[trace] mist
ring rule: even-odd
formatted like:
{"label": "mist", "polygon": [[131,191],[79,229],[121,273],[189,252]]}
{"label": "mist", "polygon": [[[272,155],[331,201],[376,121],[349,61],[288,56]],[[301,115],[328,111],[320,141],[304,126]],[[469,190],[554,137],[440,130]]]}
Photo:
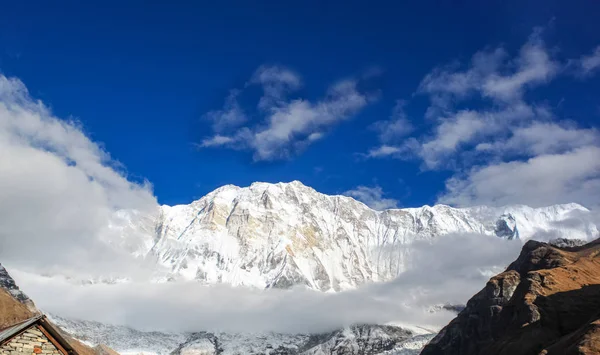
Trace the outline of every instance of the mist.
{"label": "mist", "polygon": [[393,324],[417,326],[430,330],[438,330],[456,315],[446,310],[431,311],[432,306],[447,304],[463,304],[484,286],[490,275],[501,271],[518,256],[522,243],[483,235],[457,235],[439,237],[432,243],[420,242],[410,245],[412,255],[409,269],[390,282],[368,284],[355,290],[336,293],[323,293],[303,288],[285,290],[271,289],[266,290],[222,285],[206,286],[196,282],[172,282],[162,283],[134,282],[114,284],[98,284],[83,286],[62,277],[45,277],[13,269],[13,275],[21,287],[44,311],[75,319],[82,319],[129,326],[140,330],[258,332],[305,333],[323,332],[354,324]]}
{"label": "mist", "polygon": [[117,244],[119,236],[109,229],[109,224],[114,222],[115,210],[130,209],[150,214],[158,208],[150,183],[146,181],[133,182],[128,180],[126,171],[98,144],[89,139],[78,122],[63,120],[55,116],[47,106],[31,97],[23,83],[15,78],[8,78],[0,74],[0,202],[0,262],[24,269],[46,273],[57,271],[66,274],[98,275],[134,268],[138,263],[122,250],[109,246]]}

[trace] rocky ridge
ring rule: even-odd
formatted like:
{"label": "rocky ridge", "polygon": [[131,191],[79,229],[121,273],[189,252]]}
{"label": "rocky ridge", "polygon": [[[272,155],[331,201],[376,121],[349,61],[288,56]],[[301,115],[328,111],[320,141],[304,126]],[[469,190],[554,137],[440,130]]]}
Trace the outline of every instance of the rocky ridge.
{"label": "rocky ridge", "polygon": [[4,267],[0,263],[0,288],[6,291],[13,297],[18,301],[24,305],[33,313],[37,313],[38,311],[35,305],[31,299],[24,293],[20,289]]}
{"label": "rocky ridge", "polygon": [[421,355],[473,355],[478,354],[501,355],[557,355],[571,354],[588,355],[600,353],[600,239],[581,246],[566,246],[560,247],[530,240],[525,244],[519,257],[502,273],[492,278],[485,287],[468,301],[466,308],[437,335],[422,351]]}

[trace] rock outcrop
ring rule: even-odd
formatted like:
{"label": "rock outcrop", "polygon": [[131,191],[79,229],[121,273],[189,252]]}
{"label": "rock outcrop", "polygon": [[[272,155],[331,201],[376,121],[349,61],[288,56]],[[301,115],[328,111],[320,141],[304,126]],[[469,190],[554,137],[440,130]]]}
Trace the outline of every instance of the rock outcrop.
{"label": "rock outcrop", "polygon": [[39,312],[36,307],[32,300],[24,293],[20,289],[16,284],[13,279],[8,273],[6,269],[0,264],[0,289],[3,289],[7,292],[18,301],[27,307],[31,313],[37,313]]}
{"label": "rock outcrop", "polygon": [[[36,315],[41,313],[35,306],[33,302],[26,294],[21,291],[4,267],[0,266],[0,330],[13,325],[24,321]],[[111,354],[107,352],[108,347],[105,347],[93,349],[73,338],[61,330],[62,336],[66,338],[70,345],[77,351],[79,355],[96,355],[117,354],[115,351]]]}
{"label": "rock outcrop", "polygon": [[600,239],[585,245],[559,248],[550,244],[533,241],[526,242],[518,259],[509,266],[506,271],[490,279],[485,288],[469,300],[465,309],[438,334],[422,351],[421,355],[529,355],[600,354]]}

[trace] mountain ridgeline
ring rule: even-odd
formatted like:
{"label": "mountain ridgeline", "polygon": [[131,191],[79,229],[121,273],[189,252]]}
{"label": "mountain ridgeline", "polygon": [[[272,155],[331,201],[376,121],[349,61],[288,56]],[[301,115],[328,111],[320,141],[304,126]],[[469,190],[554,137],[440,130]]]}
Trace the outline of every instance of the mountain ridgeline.
{"label": "mountain ridgeline", "polygon": [[143,215],[134,211],[119,211],[114,226],[121,236],[120,246],[134,255],[156,263],[164,280],[174,279],[195,280],[208,284],[219,283],[267,288],[286,288],[300,284],[319,291],[338,291],[354,288],[366,282],[391,280],[406,269],[410,260],[410,244],[420,241],[429,241],[440,236],[455,233],[486,234],[508,239],[528,239],[539,233],[555,233],[560,236],[587,240],[599,232],[597,226],[588,222],[568,223],[576,213],[589,213],[587,209],[575,203],[538,208],[522,206],[454,208],[444,205],[376,211],[350,197],[325,195],[296,181],[289,183],[255,183],[245,189],[228,184],[187,205],[162,206],[156,214]]}
{"label": "mountain ridgeline", "polygon": [[570,246],[562,241],[556,245],[530,241],[525,244],[519,257],[502,273],[492,278],[483,289],[469,300],[465,309],[424,348],[421,355],[476,355],[480,354],[501,355],[583,355],[600,354],[600,239],[581,246]]}

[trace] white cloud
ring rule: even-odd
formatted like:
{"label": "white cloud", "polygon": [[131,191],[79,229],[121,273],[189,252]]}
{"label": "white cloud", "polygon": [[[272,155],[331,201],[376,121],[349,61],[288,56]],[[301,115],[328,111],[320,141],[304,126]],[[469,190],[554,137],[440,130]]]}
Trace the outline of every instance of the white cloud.
{"label": "white cloud", "polygon": [[383,197],[384,195],[383,189],[379,186],[370,187],[364,186],[357,186],[356,188],[347,191],[342,194],[348,196],[355,198],[370,207],[376,210],[382,210],[394,208],[398,208],[398,200]]}
{"label": "white cloud", "polygon": [[381,145],[381,146],[371,149],[364,155],[368,158],[379,158],[391,156],[395,156],[405,151],[402,147],[396,146],[385,145]]}
{"label": "white cloud", "polygon": [[[544,107],[533,107],[521,102],[498,109],[478,110],[466,109],[450,113],[446,116],[439,118],[431,136],[422,138],[420,142],[414,140],[406,142],[411,145],[405,144],[407,151],[411,151],[423,160],[425,169],[442,169],[455,166],[460,166],[465,157],[461,153],[472,148],[482,147],[479,142],[486,142],[491,139],[500,140],[506,136],[510,136],[512,130],[533,118],[546,118],[548,114]],[[480,152],[484,149],[475,149],[475,152]]]}
{"label": "white cloud", "polygon": [[322,135],[322,129],[348,118],[367,105],[368,98],[356,89],[357,82],[352,80],[346,80],[335,85],[329,90],[326,98],[314,104],[304,100],[295,100],[285,105],[272,108],[265,127],[259,128],[253,132],[251,141],[247,142],[255,151],[254,160],[269,160],[281,158],[288,158],[296,151],[312,141],[309,137],[315,133]]}
{"label": "white cloud", "polygon": [[491,50],[480,51],[473,56],[470,67],[465,71],[454,71],[455,67],[438,68],[424,78],[419,87],[419,92],[431,94],[435,103],[445,109],[449,100],[462,100],[468,98],[471,94],[479,93],[481,97],[486,97],[503,103],[521,100],[524,90],[528,87],[547,82],[557,73],[560,65],[550,57],[540,36],[542,31],[536,30],[522,47],[517,58],[507,61],[508,56],[506,51],[502,48]]}
{"label": "white cloud", "polygon": [[559,64],[551,59],[540,37],[539,30],[529,37],[529,41],[522,47],[519,55],[514,64],[517,69],[513,74],[505,75],[496,72],[491,74],[483,80],[483,92],[487,96],[504,101],[510,101],[522,98],[523,92],[527,86],[531,86],[549,81],[557,72],[559,68]]}
{"label": "white cloud", "polygon": [[341,81],[330,87],[325,97],[314,103],[300,98],[286,101],[284,93],[300,85],[300,79],[293,73],[281,68],[260,67],[254,75],[250,83],[259,83],[263,86],[265,93],[259,104],[264,113],[264,121],[256,125],[242,128],[228,134],[218,134],[204,139],[201,143],[201,147],[223,146],[229,148],[241,150],[250,150],[254,152],[253,157],[255,161],[285,159],[290,158],[324,136],[327,129],[339,122],[349,118],[358,112],[369,103],[370,97],[357,89],[358,81],[350,79]]}
{"label": "white cloud", "polygon": [[[98,284],[83,287],[59,278],[46,278],[13,270],[13,275],[20,286],[45,311],[68,317],[126,325],[143,330],[259,332],[270,331],[296,333],[308,333],[323,332],[358,323],[371,323],[382,324],[391,322],[436,329],[446,324],[455,314],[448,312],[427,312],[430,306],[448,303],[463,304],[485,285],[490,273],[500,272],[517,257],[522,243],[484,235],[448,235],[429,242],[416,242],[401,252],[408,257],[408,270],[391,282],[366,285],[356,290],[329,294],[300,288],[288,290],[269,289],[263,290],[217,285],[209,287],[193,282]],[[469,255],[469,258],[457,258],[456,255]]]}
{"label": "white cloud", "polygon": [[397,142],[397,141],[413,131],[414,127],[408,119],[404,109],[406,102],[402,100],[397,100],[396,104],[393,109],[390,118],[387,120],[382,120],[376,122],[370,127],[378,133],[379,140],[383,143]]}
{"label": "white cloud", "polygon": [[544,154],[551,154],[567,152],[577,148],[600,144],[600,134],[596,128],[583,129],[577,128],[574,124],[547,122],[532,122],[530,125],[514,128],[512,132],[512,136],[506,140],[500,140],[494,143],[481,143],[475,148],[482,151],[493,152],[499,154],[515,154],[533,156]]}
{"label": "white cloud", "polygon": [[212,127],[215,132],[221,132],[231,128],[237,127],[246,121],[247,117],[241,108],[237,100],[238,95],[240,94],[240,90],[231,90],[229,95],[226,99],[223,109],[219,110],[211,111],[205,114],[204,118],[213,122]]}
{"label": "white cloud", "polygon": [[431,168],[436,168],[447,155],[456,153],[461,143],[470,142],[479,134],[484,131],[496,130],[492,122],[486,125],[486,119],[476,111],[463,110],[458,112],[454,116],[447,119],[443,119],[435,129],[434,137],[422,144],[418,153],[423,159],[426,165]]}
{"label": "white cloud", "polygon": [[215,136],[203,139],[199,145],[201,147],[212,147],[221,146],[229,144],[234,143],[235,140],[231,137],[223,136],[217,134]]}
{"label": "white cloud", "polygon": [[595,48],[592,54],[583,56],[579,59],[575,60],[571,60],[569,64],[571,64],[575,69],[576,73],[585,78],[591,76],[600,69],[600,46]]}
{"label": "white cloud", "polygon": [[388,120],[380,120],[372,124],[370,128],[377,132],[380,144],[378,147],[372,148],[365,154],[360,154],[367,158],[379,158],[391,156],[396,156],[402,153],[406,150],[399,144],[407,134],[411,133],[414,129],[404,110],[404,106],[406,105],[406,101],[402,100],[397,100],[390,117]]}
{"label": "white cloud", "polygon": [[[535,30],[514,59],[503,48],[481,51],[474,55],[468,68],[461,72],[456,65],[435,69],[422,80],[417,92],[429,95],[431,104],[425,116],[434,122],[431,134],[408,140],[402,145],[380,151],[372,151],[373,156],[389,155],[405,159],[408,153],[422,160],[424,169],[451,169],[456,173],[446,183],[446,189],[438,202],[461,205],[484,204],[500,205],[514,203],[541,205],[568,202],[597,205],[597,164],[591,160],[597,157],[600,137],[596,128],[581,128],[572,122],[558,119],[547,105],[527,102],[526,91],[551,81],[565,66],[553,59],[541,38],[541,30]],[[591,72],[596,66],[595,51],[593,56],[584,57],[577,65]]]}
{"label": "white cloud", "polygon": [[285,99],[285,95],[298,89],[302,86],[302,82],[300,76],[287,68],[279,66],[265,66],[263,65],[256,70],[248,84],[260,84],[263,88],[264,94],[259,101],[258,107],[267,110],[280,103]]}
{"label": "white cloud", "polygon": [[[394,149],[389,148],[390,144],[385,144],[379,149],[373,149],[366,155],[370,157],[380,157],[389,156],[405,159],[409,153],[423,160],[423,169],[439,169],[461,167],[466,156],[471,161],[473,155],[483,150],[471,149],[490,138],[502,139],[510,134],[511,130],[532,119],[546,119],[551,115],[545,106],[526,103],[523,98],[525,90],[548,81],[558,72],[559,64],[550,57],[540,37],[540,31],[536,30],[522,47],[517,57],[512,59],[503,48],[479,51],[472,57],[469,67],[463,71],[458,70],[458,65],[436,68],[421,81],[417,92],[429,95],[431,104],[426,113],[426,117],[434,122],[433,132],[418,139],[406,140],[401,144],[392,145]],[[470,100],[481,100],[474,108],[462,108],[455,111],[454,106],[462,101],[472,102]],[[461,156],[464,150],[471,150],[471,154]]]}
{"label": "white cloud", "polygon": [[54,116],[46,106],[30,97],[24,84],[20,80],[0,75],[0,172],[0,260],[6,263],[47,270],[54,268],[91,271],[103,268],[107,273],[118,268],[129,259],[108,246],[105,242],[119,237],[109,233],[108,227],[113,211],[126,208],[135,209],[148,213],[157,206],[149,182],[135,183],[128,181],[124,173],[115,169],[117,165],[106,152],[88,138],[76,124],[64,121]]}
{"label": "white cloud", "polygon": [[[457,63],[446,67],[440,67],[436,68],[430,73],[426,75],[419,85],[418,91],[422,93],[427,93],[432,95],[432,99],[438,100],[438,106],[444,106],[450,97],[454,97],[459,99],[463,99],[467,97],[477,90],[481,90],[482,86],[486,82],[486,78],[494,74],[505,60],[507,56],[506,51],[502,48],[495,48],[497,49],[477,52],[472,58],[470,68],[465,71],[457,71]],[[445,95],[451,96],[445,98]]]}
{"label": "white cloud", "polygon": [[534,206],[541,206],[562,203],[578,202],[589,207],[598,206],[600,199],[600,147],[588,146],[560,154],[549,154],[539,155],[524,161],[511,161],[474,168],[463,176],[456,176],[446,182],[446,191],[439,199],[439,203],[444,203],[465,206],[484,204],[502,205],[519,203]]}

